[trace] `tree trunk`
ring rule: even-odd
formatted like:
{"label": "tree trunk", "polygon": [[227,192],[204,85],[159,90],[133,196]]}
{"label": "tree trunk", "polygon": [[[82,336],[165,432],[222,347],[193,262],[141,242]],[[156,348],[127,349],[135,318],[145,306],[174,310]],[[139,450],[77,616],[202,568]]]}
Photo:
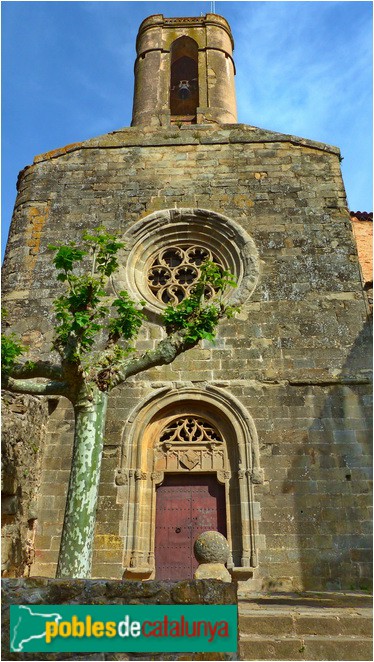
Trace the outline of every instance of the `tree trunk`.
{"label": "tree trunk", "polygon": [[95,388],[92,394],[92,400],[88,399],[86,394],[74,405],[75,419],[75,431],[72,463],[62,535],[56,577],[83,578],[89,578],[91,574],[93,543],[102,454],[108,395]]}

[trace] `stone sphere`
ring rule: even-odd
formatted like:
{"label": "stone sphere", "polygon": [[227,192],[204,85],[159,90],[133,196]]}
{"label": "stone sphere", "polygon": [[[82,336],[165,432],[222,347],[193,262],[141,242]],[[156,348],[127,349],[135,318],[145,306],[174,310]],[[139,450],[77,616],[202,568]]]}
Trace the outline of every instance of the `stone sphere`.
{"label": "stone sphere", "polygon": [[225,537],[220,533],[216,531],[206,531],[198,536],[194,544],[194,554],[199,563],[219,563],[224,564],[227,562],[229,554],[229,544]]}

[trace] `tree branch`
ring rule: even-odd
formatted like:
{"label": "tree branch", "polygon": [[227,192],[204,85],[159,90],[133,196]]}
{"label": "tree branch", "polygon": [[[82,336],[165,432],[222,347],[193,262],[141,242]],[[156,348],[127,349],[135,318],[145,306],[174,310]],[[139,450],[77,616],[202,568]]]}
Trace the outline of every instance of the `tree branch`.
{"label": "tree branch", "polygon": [[69,400],[69,386],[67,383],[58,381],[50,381],[43,383],[36,382],[29,379],[15,379],[12,377],[4,377],[2,387],[5,389],[15,393],[23,393],[33,395],[59,395],[67,397]]}
{"label": "tree branch", "polygon": [[42,378],[55,380],[59,381],[63,381],[63,374],[62,367],[57,364],[53,364],[48,361],[27,361],[24,363],[20,363],[13,366],[11,370],[12,378],[19,379]]}
{"label": "tree branch", "polygon": [[[188,332],[183,329],[168,336],[157,344],[155,350],[147,351],[142,355],[129,361],[126,365],[111,369],[110,389],[126,381],[128,377],[133,376],[141,372],[157,366],[171,364],[178,355],[198,344],[198,339],[195,343],[186,342],[185,338]],[[105,370],[100,375],[105,377]]]}

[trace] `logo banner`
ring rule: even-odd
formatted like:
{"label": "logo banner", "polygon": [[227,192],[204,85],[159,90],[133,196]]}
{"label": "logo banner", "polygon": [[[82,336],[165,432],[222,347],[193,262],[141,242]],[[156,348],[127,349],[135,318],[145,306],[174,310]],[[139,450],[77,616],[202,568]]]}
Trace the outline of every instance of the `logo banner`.
{"label": "logo banner", "polygon": [[237,652],[237,607],[233,605],[91,605],[65,605],[10,605],[10,651],[19,653],[36,652],[171,652]]}

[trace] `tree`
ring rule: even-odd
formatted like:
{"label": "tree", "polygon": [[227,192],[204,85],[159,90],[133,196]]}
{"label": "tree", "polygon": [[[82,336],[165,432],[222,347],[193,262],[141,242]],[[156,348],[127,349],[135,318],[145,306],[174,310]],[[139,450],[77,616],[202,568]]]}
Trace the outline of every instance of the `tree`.
{"label": "tree", "polygon": [[[52,395],[64,396],[73,404],[75,418],[75,427],[72,463],[57,571],[57,577],[90,577],[93,541],[108,396],[111,390],[133,376],[152,367],[169,364],[181,353],[195,346],[203,338],[213,340],[219,319],[232,317],[236,309],[224,304],[222,296],[226,288],[236,286],[232,274],[209,261],[201,266],[201,275],[191,295],[174,307],[168,305],[161,319],[167,336],[152,350],[137,354],[135,344],[137,336],[146,318],[142,310],[145,302],[134,303],[126,290],[115,294],[112,279],[118,268],[118,253],[125,245],[101,226],[91,233],[82,233],[83,249],[73,242],[68,245],[48,246],[54,253],[53,263],[57,272],[57,280],[63,284],[64,292],[54,301],[55,325],[52,351],[59,361],[42,360],[38,361],[22,360],[25,349],[13,333],[4,333],[2,345],[2,361],[3,387],[13,392],[45,396]],[[206,294],[213,288],[215,295],[210,300]]]}

